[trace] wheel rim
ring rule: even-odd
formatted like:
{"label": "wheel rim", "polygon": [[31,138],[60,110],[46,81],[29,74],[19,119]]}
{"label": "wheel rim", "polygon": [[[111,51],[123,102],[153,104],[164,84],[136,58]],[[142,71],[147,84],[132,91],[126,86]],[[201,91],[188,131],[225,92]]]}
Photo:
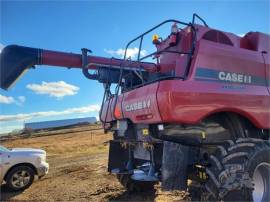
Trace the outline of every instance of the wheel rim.
{"label": "wheel rim", "polygon": [[270,181],[270,164],[266,163],[261,163],[256,167],[254,172],[253,175],[254,190],[253,191],[253,200],[254,202],[265,201],[269,201],[270,199],[270,189],[269,185]]}
{"label": "wheel rim", "polygon": [[28,185],[30,181],[30,173],[28,171],[24,170],[20,170],[20,171],[15,172],[12,177],[11,180],[11,184],[14,186],[12,187],[18,188],[22,188]]}

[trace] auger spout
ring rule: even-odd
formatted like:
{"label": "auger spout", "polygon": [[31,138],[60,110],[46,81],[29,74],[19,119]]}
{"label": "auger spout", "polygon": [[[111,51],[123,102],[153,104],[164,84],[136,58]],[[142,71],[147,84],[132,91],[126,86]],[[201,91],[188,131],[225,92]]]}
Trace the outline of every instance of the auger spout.
{"label": "auger spout", "polygon": [[[32,67],[36,65],[46,65],[63,67],[83,69],[82,58],[81,54],[70,53],[55,51],[26,47],[15,45],[10,45],[5,47],[2,51],[0,55],[0,70],[1,88],[6,90],[27,70]],[[106,71],[111,72],[115,74],[120,68],[127,69],[137,69],[141,68],[145,71],[149,71],[151,72],[156,71],[156,65],[153,63],[130,61],[126,61],[122,59],[110,58],[94,56],[87,56],[88,66],[85,68],[97,70],[100,68],[106,69]]]}
{"label": "auger spout", "polygon": [[20,76],[24,72],[29,68],[37,64],[40,64],[40,49],[31,48],[18,46],[16,45],[11,45],[6,47],[2,50],[2,51],[0,55],[0,61],[1,67],[0,71],[1,79],[1,88],[7,90]]}

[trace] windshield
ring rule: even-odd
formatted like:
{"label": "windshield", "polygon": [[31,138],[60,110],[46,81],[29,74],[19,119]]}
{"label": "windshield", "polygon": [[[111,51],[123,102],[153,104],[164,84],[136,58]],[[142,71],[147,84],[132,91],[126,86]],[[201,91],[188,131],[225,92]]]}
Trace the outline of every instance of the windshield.
{"label": "windshield", "polygon": [[5,147],[0,145],[0,151],[4,152],[11,151]]}

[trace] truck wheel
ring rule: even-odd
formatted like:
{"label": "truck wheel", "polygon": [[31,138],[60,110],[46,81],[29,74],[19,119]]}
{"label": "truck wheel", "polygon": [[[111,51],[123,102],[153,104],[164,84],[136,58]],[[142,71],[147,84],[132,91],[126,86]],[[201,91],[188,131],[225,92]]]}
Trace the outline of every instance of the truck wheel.
{"label": "truck wheel", "polygon": [[34,173],[33,169],[28,166],[16,166],[9,171],[6,178],[7,187],[13,191],[20,191],[28,188],[29,187],[30,187],[33,182],[35,173]]}
{"label": "truck wheel", "polygon": [[140,182],[132,180],[130,176],[132,175],[122,174],[117,174],[117,178],[123,187],[129,192],[149,192],[154,191],[154,187],[155,183],[151,182]]}
{"label": "truck wheel", "polygon": [[240,138],[226,146],[218,146],[217,151],[214,155],[210,155],[209,161],[211,165],[205,169],[208,176],[208,181],[203,186],[203,193],[201,197],[203,201],[255,201],[270,201],[270,146],[269,142],[260,139],[248,138]]}

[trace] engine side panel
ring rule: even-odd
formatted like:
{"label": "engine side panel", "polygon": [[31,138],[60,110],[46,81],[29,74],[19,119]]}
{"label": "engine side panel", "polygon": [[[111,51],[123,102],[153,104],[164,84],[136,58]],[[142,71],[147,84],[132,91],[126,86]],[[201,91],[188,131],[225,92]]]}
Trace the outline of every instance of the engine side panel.
{"label": "engine side panel", "polygon": [[150,84],[143,87],[132,90],[123,94],[123,98],[122,107],[123,117],[132,120],[133,123],[143,123],[148,124],[153,123],[157,123],[161,122],[161,118],[159,112],[159,107],[157,101],[157,92],[159,84],[159,82],[155,82],[157,83]]}
{"label": "engine side panel", "polygon": [[178,80],[162,81],[160,83],[158,94],[158,103],[160,107],[160,111],[163,122],[183,123],[192,124],[197,123],[206,116],[216,112],[229,111],[238,113],[244,116],[253,122],[258,128],[270,128],[270,97],[267,89],[266,72],[261,53],[257,52],[216,43],[202,40],[198,46],[192,66],[189,78],[185,81]]}
{"label": "engine side panel", "polygon": [[[118,97],[117,104],[117,108],[122,110],[122,117],[115,117],[118,119],[129,119],[134,123],[142,123],[146,124],[157,123],[176,123],[195,124],[199,122],[204,118],[214,113],[221,112],[234,112],[240,114],[250,120],[253,124],[259,128],[270,128],[270,120],[269,71],[270,63],[268,55],[269,45],[266,45],[269,40],[269,36],[261,33],[250,33],[242,38],[229,33],[221,33],[213,30],[216,35],[208,35],[208,28],[198,27],[197,43],[193,57],[188,77],[185,81],[179,79],[175,80],[165,80],[141,87],[124,93]],[[174,63],[176,75],[179,76],[185,63],[182,55],[178,56],[174,54]],[[107,121],[114,120],[113,111],[113,105],[111,100]],[[162,61],[169,64],[171,59],[168,55],[162,55]],[[184,40],[185,33],[188,34],[188,30],[185,30],[180,41]],[[262,52],[265,48],[267,53],[263,56]],[[226,34],[228,43],[224,42]],[[103,110],[102,117],[104,117],[105,110]],[[220,40],[223,35],[224,41]],[[181,49],[177,46],[175,50]],[[166,68],[160,71],[167,71]]]}

